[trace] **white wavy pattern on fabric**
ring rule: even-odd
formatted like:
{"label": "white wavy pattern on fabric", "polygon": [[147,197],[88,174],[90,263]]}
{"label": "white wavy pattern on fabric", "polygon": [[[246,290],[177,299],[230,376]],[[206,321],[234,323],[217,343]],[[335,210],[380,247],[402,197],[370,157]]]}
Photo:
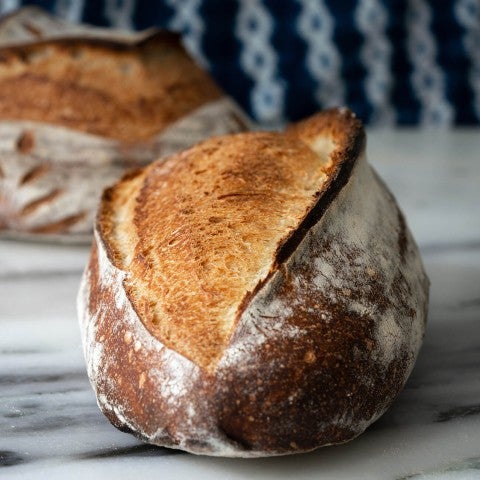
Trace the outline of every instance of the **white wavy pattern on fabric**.
{"label": "white wavy pattern on fabric", "polygon": [[413,68],[411,79],[413,90],[421,105],[419,125],[426,126],[437,126],[448,127],[453,123],[453,109],[446,97],[445,90],[445,78],[435,59],[437,51],[434,38],[430,30],[431,16],[431,9],[424,0],[408,0],[408,6],[406,22],[407,30],[407,48]]}
{"label": "white wavy pattern on fabric", "polygon": [[373,112],[369,123],[374,126],[392,126],[395,122],[395,113],[390,100],[392,85],[391,62],[392,47],[385,33],[388,19],[387,11],[379,0],[360,0],[354,14],[358,29],[365,39],[360,51],[360,56],[368,74],[365,80],[365,89],[369,103],[373,106]]}
{"label": "white wavy pattern on fabric", "polygon": [[202,0],[167,0],[165,3],[171,7],[175,12],[173,17],[169,22],[168,27],[175,31],[181,32],[187,49],[193,56],[204,68],[208,68],[209,63],[202,51],[201,44],[202,39],[205,29],[205,24],[199,12],[199,8],[202,4]]}
{"label": "white wavy pattern on fabric", "polygon": [[320,106],[324,108],[345,104],[345,90],[341,75],[341,59],[333,40],[334,21],[323,1],[298,0],[301,10],[297,22],[297,30],[299,34],[307,43],[306,66],[313,79],[318,83],[315,92],[315,97]]}
{"label": "white wavy pattern on fabric", "polygon": [[85,0],[57,0],[54,9],[55,13],[61,18],[73,23],[79,23],[82,18],[85,2]]}
{"label": "white wavy pattern on fabric", "polygon": [[0,0],[0,14],[5,14],[10,12],[20,7],[21,1],[19,0]]}
{"label": "white wavy pattern on fabric", "polygon": [[273,21],[267,9],[260,0],[241,1],[235,24],[235,34],[241,43],[240,64],[245,73],[255,82],[250,95],[252,110],[255,117],[259,121],[273,126],[282,123],[285,97],[285,84],[278,76],[277,68],[278,62],[278,56],[271,44],[270,40],[273,30]]}
{"label": "white wavy pattern on fabric", "polygon": [[136,4],[135,0],[105,0],[105,6],[104,13],[111,26],[122,29],[133,30],[134,26],[132,20],[133,14]]}
{"label": "white wavy pattern on fabric", "polygon": [[469,75],[469,82],[474,94],[474,110],[477,117],[480,121],[480,3],[476,0],[458,0],[455,5],[454,9],[456,18],[465,31],[463,42],[465,49],[470,58],[471,64],[471,69]]}

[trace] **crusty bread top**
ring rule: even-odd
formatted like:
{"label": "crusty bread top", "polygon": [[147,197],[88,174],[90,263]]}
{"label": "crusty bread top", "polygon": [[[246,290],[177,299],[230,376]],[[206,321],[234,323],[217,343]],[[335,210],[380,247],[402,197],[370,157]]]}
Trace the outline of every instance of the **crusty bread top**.
{"label": "crusty bread top", "polygon": [[[332,110],[311,119],[306,123],[289,130],[287,134],[271,133],[246,133],[210,139],[192,148],[130,175],[105,192],[97,220],[97,230],[114,265],[127,273],[124,287],[136,311],[148,330],[165,344],[210,371],[222,355],[242,311],[249,300],[295,246],[321,213],[322,201],[335,181],[348,181],[348,175],[341,171],[362,148],[363,131],[350,112]],[[332,129],[332,123],[345,125],[337,132]]]}
{"label": "crusty bread top", "polygon": [[0,49],[0,120],[29,120],[50,123],[127,142],[135,142],[147,139],[162,130],[172,122],[207,102],[219,98],[221,93],[207,74],[194,64],[182,47],[177,35],[165,32],[160,32],[152,37],[133,45],[124,44],[91,38],[79,39],[59,39]]}

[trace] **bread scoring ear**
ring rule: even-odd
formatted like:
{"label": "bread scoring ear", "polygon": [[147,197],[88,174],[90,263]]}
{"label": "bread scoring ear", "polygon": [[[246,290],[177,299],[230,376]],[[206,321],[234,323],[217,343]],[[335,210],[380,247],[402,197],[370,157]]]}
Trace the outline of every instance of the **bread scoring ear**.
{"label": "bread scoring ear", "polygon": [[[115,253],[114,258],[124,259],[115,265],[128,273],[124,287],[135,309],[139,312],[147,329],[161,342],[209,371],[213,372],[226,347],[244,307],[318,219],[324,209],[322,197],[327,190],[336,191],[341,178],[346,178],[356,157],[354,148],[361,148],[363,130],[357,121],[330,111],[291,128],[287,134],[269,133],[251,133],[207,140],[192,149],[170,157],[167,161],[152,165],[133,181],[124,181],[112,190],[112,202],[102,208],[110,211],[109,233],[99,230]],[[334,130],[332,126],[339,117],[350,128]]]}

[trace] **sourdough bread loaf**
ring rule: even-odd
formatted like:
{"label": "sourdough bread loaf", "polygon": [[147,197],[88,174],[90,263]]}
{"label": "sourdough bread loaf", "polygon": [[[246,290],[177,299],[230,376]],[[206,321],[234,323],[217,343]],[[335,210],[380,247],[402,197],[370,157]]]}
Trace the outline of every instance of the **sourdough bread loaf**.
{"label": "sourdough bread loaf", "polygon": [[209,136],[245,130],[249,123],[236,106],[224,95],[207,74],[198,67],[183,49],[178,35],[169,32],[151,31],[140,33],[110,32],[92,27],[70,26],[35,9],[28,8],[4,20],[0,25],[0,232],[50,237],[60,234],[72,239],[90,238],[94,215],[101,191],[120,177],[127,169],[140,166],[189,146]]}
{"label": "sourdough bread loaf", "polygon": [[428,282],[415,244],[395,200],[365,159],[365,134],[359,121],[346,109],[334,109],[319,114],[280,133],[255,132],[212,138],[127,176],[104,193],[97,218],[94,244],[77,300],[88,373],[101,409],[114,425],[150,443],[208,455],[251,457],[297,453],[351,440],[385,412],[407,380],[420,347],[426,321]]}

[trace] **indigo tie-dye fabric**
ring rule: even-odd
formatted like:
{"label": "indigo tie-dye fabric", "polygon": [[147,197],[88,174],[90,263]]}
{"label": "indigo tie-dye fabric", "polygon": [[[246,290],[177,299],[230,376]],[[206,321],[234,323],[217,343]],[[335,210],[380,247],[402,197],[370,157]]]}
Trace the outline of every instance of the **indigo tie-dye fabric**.
{"label": "indigo tie-dye fabric", "polygon": [[480,0],[168,0],[39,0],[31,2],[16,0],[0,0],[0,13],[6,13],[24,4],[38,5],[70,21],[133,29],[157,26],[181,32],[188,50],[214,77],[220,85],[244,107],[254,119],[268,127],[304,117],[322,108],[338,105],[348,105],[366,124],[384,126],[394,125],[449,126],[478,124],[480,120]]}

